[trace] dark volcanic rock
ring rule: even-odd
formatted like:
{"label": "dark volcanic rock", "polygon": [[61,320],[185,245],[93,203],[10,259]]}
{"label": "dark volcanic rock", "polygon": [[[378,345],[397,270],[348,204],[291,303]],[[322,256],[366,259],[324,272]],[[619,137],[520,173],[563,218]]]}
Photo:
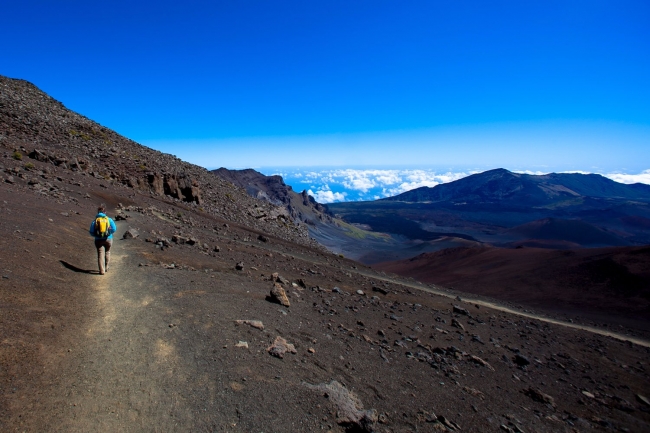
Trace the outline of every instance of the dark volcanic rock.
{"label": "dark volcanic rock", "polygon": [[266,176],[252,169],[238,170],[231,170],[224,168],[211,171],[216,175],[245,189],[247,193],[254,197],[285,208],[293,220],[313,224],[318,221],[332,222],[332,216],[325,206],[316,202],[313,197],[309,196],[305,190],[299,194],[293,191],[291,186],[285,184],[281,176]]}

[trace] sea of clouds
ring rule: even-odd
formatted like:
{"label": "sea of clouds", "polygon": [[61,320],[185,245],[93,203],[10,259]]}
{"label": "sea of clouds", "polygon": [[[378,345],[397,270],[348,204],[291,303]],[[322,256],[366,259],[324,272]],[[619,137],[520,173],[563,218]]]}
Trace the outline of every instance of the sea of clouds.
{"label": "sea of clouds", "polygon": [[[397,195],[406,191],[425,186],[432,187],[436,185],[453,181],[485,170],[472,170],[400,169],[308,168],[303,169],[299,168],[267,168],[258,170],[266,175],[281,175],[286,183],[298,192],[305,190],[320,203],[327,203],[349,201],[368,201]],[[621,183],[643,183],[650,184],[650,169],[637,174],[613,173],[599,173],[604,176]],[[534,174],[545,174],[549,172],[521,170],[512,170],[519,173]],[[575,173],[588,173],[581,171],[571,171]]]}

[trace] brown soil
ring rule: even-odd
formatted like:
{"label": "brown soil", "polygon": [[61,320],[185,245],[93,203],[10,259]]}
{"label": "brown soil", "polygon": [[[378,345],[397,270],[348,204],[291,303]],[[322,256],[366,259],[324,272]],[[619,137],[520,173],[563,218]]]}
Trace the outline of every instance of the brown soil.
{"label": "brown soil", "polygon": [[[610,429],[647,430],[650,425],[649,409],[635,395],[650,395],[646,347],[454,300],[471,315],[453,314],[450,298],[423,291],[426,287],[382,275],[338,257],[271,237],[263,243],[255,233],[198,212],[185,217],[193,223],[180,223],[170,216],[189,211],[169,199],[121,193],[90,185],[91,196],[76,205],[33,193],[27,185],[0,185],[2,284],[0,291],[2,342],[0,347],[1,431],[355,431],[341,416],[340,403],[323,391],[333,379],[354,392],[365,409],[376,409],[380,421],[367,429],[381,432],[435,431],[459,425],[463,431],[498,431],[500,426],[527,431],[596,431]],[[96,255],[87,229],[99,200],[107,201],[114,216],[116,203],[136,203],[142,211],[128,210],[114,242],[112,269],[104,276],[96,275]],[[273,271],[293,282],[304,280],[306,288],[284,284],[292,304],[287,308],[267,301]],[[178,232],[199,238],[199,245],[178,245],[162,250],[145,238],[170,237]],[[297,354],[287,353],[282,360],[269,355],[265,349],[280,335],[296,347]],[[265,330],[234,324],[240,319],[262,320]],[[140,237],[130,240],[118,239],[128,227],[140,229]],[[553,397],[553,404],[536,401],[530,387]],[[531,362],[520,368],[513,361],[519,352]],[[490,364],[485,367],[471,360],[473,354]],[[453,318],[464,326],[464,331],[450,325]],[[242,272],[234,269],[238,262],[245,263]],[[236,347],[243,340],[249,348]]]}
{"label": "brown soil", "polygon": [[453,288],[460,291],[549,312],[568,314],[572,317],[581,316],[600,326],[619,324],[634,328],[648,336],[650,329],[650,247],[607,248],[566,250],[553,250],[537,248],[523,248],[511,249],[488,247],[456,248],[420,255],[411,259],[373,265],[375,269],[415,278],[421,281]]}

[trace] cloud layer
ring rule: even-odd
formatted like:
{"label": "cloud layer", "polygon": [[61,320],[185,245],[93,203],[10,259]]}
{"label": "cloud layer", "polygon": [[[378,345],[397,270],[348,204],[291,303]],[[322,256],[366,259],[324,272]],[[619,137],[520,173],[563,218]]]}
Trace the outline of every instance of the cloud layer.
{"label": "cloud layer", "polygon": [[313,170],[287,169],[288,170],[268,171],[264,174],[278,174],[282,176],[287,184],[291,185],[296,191],[306,190],[311,195],[320,203],[328,203],[344,201],[374,200],[396,195],[412,189],[424,186],[432,187],[439,184],[459,179],[475,172],[475,171],[440,173],[434,170],[420,169],[406,169],[402,170],[390,169],[335,169]]}
{"label": "cloud layer", "polygon": [[[305,190],[320,203],[327,203],[347,201],[360,201],[373,200],[393,196],[417,188],[425,186],[430,187],[457,180],[483,170],[441,171],[429,169],[350,169],[323,169],[319,170],[305,169],[261,170],[268,175],[277,174],[281,175],[286,183],[292,186],[294,190],[299,191]],[[629,184],[636,182],[650,184],[650,170],[646,170],[638,174],[614,173],[599,173],[617,182]],[[514,170],[520,173],[540,175],[549,172],[522,170]]]}

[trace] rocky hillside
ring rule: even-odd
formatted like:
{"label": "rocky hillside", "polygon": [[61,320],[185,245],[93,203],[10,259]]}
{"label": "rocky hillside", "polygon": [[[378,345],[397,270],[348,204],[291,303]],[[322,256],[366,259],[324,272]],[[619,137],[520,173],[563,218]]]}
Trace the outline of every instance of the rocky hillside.
{"label": "rocky hillside", "polygon": [[292,218],[297,222],[303,222],[312,226],[318,223],[332,223],[333,219],[326,207],[318,202],[304,190],[300,193],[296,193],[291,186],[286,185],[280,175],[267,176],[252,169],[236,170],[230,170],[222,167],[211,172],[218,176],[244,189],[253,197],[270,202],[275,205],[285,207]]}
{"label": "rocky hillside", "polygon": [[[87,118],[68,109],[60,102],[53,99],[29,82],[0,76],[0,144],[5,150],[5,157],[15,161],[31,159],[65,171],[76,172],[101,180],[105,186],[145,191],[157,196],[165,196],[188,205],[194,209],[250,227],[281,238],[304,244],[317,245],[309,238],[306,226],[295,223],[284,207],[250,197],[242,188],[213,175],[203,168],[185,162],[175,157],[143,146]],[[19,181],[29,183],[37,173],[21,173]]]}

